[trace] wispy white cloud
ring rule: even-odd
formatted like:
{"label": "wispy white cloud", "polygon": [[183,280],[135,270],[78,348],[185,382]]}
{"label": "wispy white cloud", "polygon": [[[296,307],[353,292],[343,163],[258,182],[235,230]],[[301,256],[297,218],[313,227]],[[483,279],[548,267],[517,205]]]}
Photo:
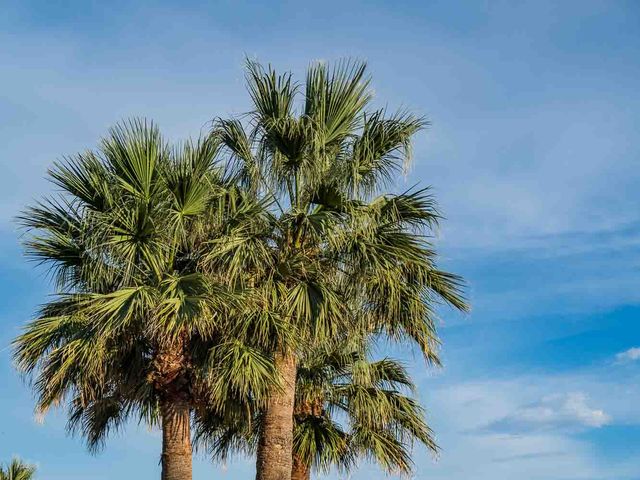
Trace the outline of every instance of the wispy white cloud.
{"label": "wispy white cloud", "polygon": [[548,395],[538,401],[521,407],[504,417],[488,425],[487,430],[502,432],[521,432],[531,430],[544,430],[586,428],[599,428],[611,422],[611,417],[601,409],[590,407],[587,395],[581,392],[568,393]]}
{"label": "wispy white cloud", "polygon": [[[446,185],[439,193],[448,221],[444,228],[449,243],[475,247],[479,245],[508,247],[528,244],[531,237],[562,234],[578,230],[599,230],[613,226],[620,228],[626,223],[637,220],[639,215],[623,206],[628,205],[627,188],[637,183],[638,177],[632,166],[634,155],[630,140],[632,134],[627,122],[631,119],[620,100],[616,98],[604,105],[595,103],[585,104],[584,99],[568,100],[564,106],[554,101],[523,111],[497,112],[494,118],[484,118],[484,129],[465,128],[457,118],[453,125],[435,123],[433,129],[436,134],[430,146],[418,152],[424,158],[439,157],[448,158],[449,163],[446,169],[427,161],[430,176],[435,186]],[[485,134],[490,130],[509,132],[509,142],[503,142],[501,138]],[[607,191],[596,178],[608,178]],[[465,131],[466,141],[458,141],[460,128]]]}
{"label": "wispy white cloud", "polygon": [[618,363],[626,363],[635,361],[640,359],[640,347],[632,347],[627,350],[620,352],[616,354],[615,358]]}
{"label": "wispy white cloud", "polygon": [[[417,457],[418,479],[463,479],[486,480],[498,478],[518,478],[522,480],[546,480],[550,478],[566,480],[607,480],[611,478],[635,479],[633,465],[612,463],[594,451],[592,445],[576,433],[605,426],[614,422],[637,423],[640,419],[634,417],[629,401],[639,392],[625,388],[625,382],[607,381],[595,375],[541,375],[519,376],[506,379],[456,383],[433,388],[425,400],[430,412],[430,421],[442,449],[440,457],[434,465],[426,455]],[[575,388],[575,392],[562,392],[568,387]],[[366,479],[367,475],[357,475],[357,479]]]}

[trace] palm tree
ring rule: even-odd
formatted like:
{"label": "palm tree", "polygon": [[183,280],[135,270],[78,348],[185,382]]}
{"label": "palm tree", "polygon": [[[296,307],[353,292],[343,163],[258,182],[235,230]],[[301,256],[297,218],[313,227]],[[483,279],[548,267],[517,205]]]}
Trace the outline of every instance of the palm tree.
{"label": "palm tree", "polygon": [[364,63],[341,62],[332,70],[320,62],[309,67],[301,106],[295,102],[301,92],[290,74],[280,74],[249,61],[247,73],[248,87],[254,105],[246,125],[237,119],[215,121],[214,134],[222,142],[239,182],[272,204],[272,232],[256,235],[231,229],[214,252],[216,258],[225,258],[231,278],[246,276],[245,258],[249,251],[255,268],[251,282],[265,310],[271,314],[281,333],[271,354],[282,384],[271,390],[262,418],[257,451],[257,480],[280,480],[290,478],[292,467],[295,391],[298,366],[303,351],[310,345],[335,340],[346,332],[383,336],[416,344],[429,364],[438,364],[438,341],[434,320],[433,304],[441,301],[465,312],[468,308],[461,294],[461,278],[436,268],[436,254],[427,237],[440,218],[428,190],[414,190],[400,194],[379,194],[409,162],[412,136],[426,125],[423,119],[406,112],[388,115],[384,110],[368,111],[371,95]]}
{"label": "palm tree", "polygon": [[[298,370],[294,413],[295,425],[294,432],[292,480],[309,480],[311,468],[323,470],[335,465],[348,470],[359,456],[374,460],[390,472],[410,473],[412,464],[408,447],[416,440],[435,453],[437,449],[430,429],[425,422],[423,410],[415,400],[402,392],[414,390],[415,386],[402,364],[388,357],[372,362],[362,347],[350,342],[345,342],[331,349],[321,348],[309,351],[302,357]],[[346,425],[340,422],[346,418]]]}
{"label": "palm tree", "polygon": [[255,228],[268,221],[263,207],[228,181],[222,170],[213,163],[219,146],[211,137],[170,149],[154,125],[138,120],[114,127],[96,152],[88,152],[56,164],[48,175],[63,192],[25,211],[20,220],[31,232],[25,244],[29,255],[52,268],[58,293],[13,343],[18,366],[33,377],[38,409],[43,412],[68,400],[71,430],[83,432],[92,451],[100,447],[111,430],[121,428],[131,415],[162,428],[162,480],[184,480],[192,478],[191,421],[201,415],[227,417],[234,415],[230,405],[251,402],[266,394],[267,385],[277,382],[273,367],[257,346],[260,324],[240,321],[251,299],[227,281],[223,271],[215,271],[208,260],[206,272],[201,266],[215,239],[236,223]]}
{"label": "palm tree", "polygon": [[33,479],[37,468],[33,465],[28,464],[17,458],[15,458],[5,466],[0,466],[0,480],[29,480]]}
{"label": "palm tree", "polygon": [[[412,464],[409,448],[416,440],[435,453],[437,449],[430,429],[425,422],[423,408],[407,393],[414,392],[415,386],[402,364],[390,358],[373,361],[369,359],[368,343],[345,338],[330,347],[326,345],[308,350],[301,355],[297,371],[294,413],[292,480],[308,480],[312,469],[325,471],[334,465],[346,471],[353,468],[357,459],[363,457],[377,462],[389,472],[411,473]],[[236,422],[221,423],[218,419],[199,418],[195,442],[218,460],[226,460],[231,452],[240,450],[250,454],[255,453],[264,415],[260,409],[251,411],[251,418],[247,409],[245,418],[238,417]]]}

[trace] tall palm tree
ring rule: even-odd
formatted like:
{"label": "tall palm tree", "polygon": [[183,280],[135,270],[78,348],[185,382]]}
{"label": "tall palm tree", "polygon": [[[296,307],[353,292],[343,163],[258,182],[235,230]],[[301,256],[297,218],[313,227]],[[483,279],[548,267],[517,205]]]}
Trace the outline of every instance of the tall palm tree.
{"label": "tall palm tree", "polygon": [[33,479],[37,468],[33,465],[28,464],[17,458],[13,458],[11,462],[4,466],[0,466],[0,480],[29,480]]}
{"label": "tall palm tree", "polygon": [[440,218],[427,190],[415,190],[399,194],[380,193],[410,161],[412,136],[426,125],[424,120],[404,111],[394,114],[368,108],[372,96],[364,64],[343,61],[332,69],[321,63],[311,65],[302,94],[290,74],[280,74],[249,61],[246,80],[254,106],[245,125],[237,119],[215,121],[214,135],[221,140],[238,179],[247,189],[272,202],[272,232],[255,234],[229,229],[227,238],[214,251],[216,258],[226,258],[231,278],[247,275],[242,266],[249,251],[256,262],[251,281],[263,305],[277,321],[281,333],[271,354],[282,384],[271,390],[262,418],[256,466],[258,480],[283,480],[291,477],[296,377],[301,354],[308,345],[336,339],[346,331],[385,336],[417,345],[427,362],[438,365],[438,345],[433,308],[434,302],[443,302],[463,311],[468,308],[461,294],[461,278],[437,268],[435,251],[427,237]]}
{"label": "tall palm tree", "polygon": [[92,450],[101,446],[110,430],[121,428],[131,415],[162,428],[162,480],[186,480],[192,478],[191,420],[201,415],[229,417],[235,403],[251,402],[266,394],[267,386],[277,381],[272,364],[258,349],[260,325],[241,314],[250,298],[229,282],[222,271],[201,268],[202,259],[209,256],[209,244],[236,223],[255,228],[268,221],[262,206],[233,186],[214,163],[218,145],[211,137],[170,149],[154,125],[138,120],[114,127],[96,152],[87,152],[57,164],[48,174],[62,192],[25,211],[20,220],[31,231],[25,244],[29,255],[52,268],[58,293],[14,342],[17,365],[33,378],[40,412],[68,400],[71,429],[82,432]]}

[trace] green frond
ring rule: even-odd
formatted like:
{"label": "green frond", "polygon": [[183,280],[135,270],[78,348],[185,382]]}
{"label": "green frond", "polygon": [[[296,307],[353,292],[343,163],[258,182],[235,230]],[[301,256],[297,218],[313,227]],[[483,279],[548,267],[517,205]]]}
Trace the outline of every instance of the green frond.
{"label": "green frond", "polygon": [[158,296],[159,300],[152,316],[148,321],[150,334],[162,337],[176,339],[186,331],[199,334],[201,338],[207,340],[213,337],[215,332],[221,327],[222,312],[231,313],[238,301],[242,300],[242,295],[230,290],[223,285],[212,282],[210,278],[198,272],[181,275],[169,275],[160,283]]}
{"label": "green frond", "polygon": [[319,62],[313,64],[308,68],[305,93],[305,102],[304,111],[305,115],[313,120],[324,147],[340,142],[349,136],[359,127],[360,115],[373,96],[369,89],[370,80],[366,75],[366,64],[362,62],[344,60],[329,69],[325,63]]}
{"label": "green frond", "polygon": [[145,200],[150,200],[160,186],[159,178],[160,170],[169,159],[169,150],[156,125],[143,119],[133,119],[110,128],[109,136],[102,140],[101,149],[120,186],[128,192]]}
{"label": "green frond", "polygon": [[305,282],[301,281],[290,289],[283,290],[281,298],[286,309],[284,314],[293,320],[301,334],[316,342],[334,338],[350,327],[350,315],[339,293],[326,283],[309,279]]}
{"label": "green frond", "polygon": [[97,212],[103,212],[111,206],[114,200],[112,190],[114,186],[111,173],[98,155],[93,152],[88,152],[67,158],[60,162],[56,162],[48,172],[51,181],[70,197],[79,200],[82,206]]}
{"label": "green frond", "polygon": [[338,466],[346,470],[352,465],[353,461],[349,447],[349,436],[338,424],[325,417],[308,417],[296,422],[294,432],[293,449],[294,455],[298,456],[306,465],[312,465],[316,470],[327,471],[333,466]]}
{"label": "green frond", "polygon": [[466,284],[462,277],[451,273],[436,269],[432,269],[427,272],[427,285],[430,290],[434,292],[443,300],[448,304],[463,312],[470,312],[470,307],[462,293]]}
{"label": "green frond", "polygon": [[292,80],[291,73],[279,74],[270,66],[265,70],[259,63],[246,59],[246,77],[248,89],[255,108],[256,112],[262,120],[268,122],[290,116],[292,112],[294,97],[296,93],[297,87]]}
{"label": "green frond", "polygon": [[391,389],[406,388],[410,390],[414,390],[415,386],[405,367],[399,361],[388,358],[385,358],[378,361],[373,362],[363,359],[353,362],[351,370],[352,380],[354,384],[369,386],[384,389]]}
{"label": "green frond", "polygon": [[137,328],[136,324],[144,322],[146,316],[155,309],[158,304],[158,293],[155,288],[141,285],[133,287],[125,287],[106,294],[90,294],[82,296],[79,300],[79,309],[90,321],[95,330],[105,337],[112,337],[131,327]]}
{"label": "green frond", "polygon": [[72,400],[69,416],[69,421],[68,428],[70,432],[81,434],[86,440],[87,446],[90,452],[95,453],[103,448],[108,435],[114,431],[120,430],[125,424],[128,417],[129,410],[123,402],[123,398],[116,395],[107,395],[101,398],[93,400],[87,404],[82,399],[78,397]]}
{"label": "green frond", "polygon": [[415,228],[419,231],[425,230],[429,231],[438,227],[438,222],[442,218],[438,210],[437,204],[430,192],[430,187],[426,188],[410,191],[395,195],[384,195],[373,199],[369,205],[368,209],[370,214],[374,216],[373,221],[379,224],[384,224],[388,222],[394,225],[407,228]]}
{"label": "green frond", "polygon": [[232,177],[235,176],[241,184],[253,191],[257,191],[260,186],[261,174],[252,149],[251,142],[240,121],[236,119],[224,120],[226,119],[217,119],[214,123],[212,134],[213,138],[218,138],[222,145],[230,154],[228,169],[232,172]]}
{"label": "green frond", "polygon": [[30,323],[24,328],[23,333],[14,340],[12,344],[18,369],[24,373],[30,373],[37,367],[38,363],[47,353],[73,338],[76,333],[86,326],[86,320],[76,310],[77,301],[72,296],[64,296],[45,306],[40,317]]}
{"label": "green frond", "polygon": [[266,352],[272,352],[280,348],[285,348],[296,343],[293,339],[295,332],[291,324],[274,310],[264,308],[259,298],[255,298],[257,292],[249,292],[245,299],[245,303],[240,310],[233,313],[233,322],[227,322],[224,327],[231,337],[245,342],[249,342],[257,348]]}
{"label": "green frond", "polygon": [[434,439],[432,430],[427,424],[425,420],[425,413],[422,407],[412,398],[394,393],[389,394],[389,402],[395,405],[395,409],[394,414],[389,423],[388,428],[392,431],[406,444],[411,445],[416,441],[418,441],[434,454],[438,452],[439,448]]}
{"label": "green frond", "polygon": [[389,472],[407,473],[411,471],[413,463],[412,462],[410,452],[405,445],[390,433],[383,430],[371,429],[364,427],[355,427],[352,433],[350,441],[350,447],[354,451],[354,455],[361,456],[374,461]]}
{"label": "green frond", "polygon": [[[404,366],[398,361],[388,358],[375,361],[369,360],[367,352],[370,339],[364,338],[359,342],[340,341],[331,346],[324,344],[305,353],[298,369],[296,392],[296,431],[304,432],[304,451],[295,453],[308,465],[325,471],[332,463],[348,470],[359,456],[379,462],[386,470],[407,472],[411,469],[410,448],[417,441],[432,451],[437,451],[432,432],[426,423],[423,409],[413,398],[404,394],[403,390],[413,391],[414,386]],[[321,441],[323,427],[334,424],[344,435],[348,452],[342,451],[338,458],[323,457]],[[338,425],[335,419],[344,419],[347,429]]]}
{"label": "green frond", "polygon": [[33,478],[36,471],[36,466],[27,463],[17,458],[13,458],[10,463],[4,465],[0,465],[0,480],[30,480]]}
{"label": "green frond", "polygon": [[164,180],[172,198],[172,209],[177,222],[183,223],[186,219],[196,217],[204,213],[212,200],[213,195],[219,193],[213,184],[213,167],[215,163],[219,144],[211,137],[194,142],[190,141],[185,143],[182,148],[173,153],[172,161],[164,173]]}
{"label": "green frond", "polygon": [[40,361],[39,372],[34,383],[37,399],[37,410],[42,413],[46,413],[51,407],[61,405],[77,384],[88,383],[99,384],[102,380],[104,373],[104,357],[107,353],[103,344],[97,343],[94,335],[86,334],[84,330],[71,340],[52,350]]}
{"label": "green frond", "polygon": [[254,394],[258,398],[266,398],[273,387],[280,384],[279,374],[275,369],[272,361],[259,350],[239,341],[228,341],[216,345],[210,350],[207,369],[209,385],[209,400],[214,405],[220,405],[228,398],[248,398]]}
{"label": "green frond", "polygon": [[80,213],[74,205],[64,199],[54,200],[50,199],[26,210],[17,220],[28,230],[24,243],[26,254],[29,258],[49,268],[58,287],[62,288],[78,280],[81,275],[82,266],[86,263],[88,254],[84,239],[85,226]]}
{"label": "green frond", "polygon": [[258,405],[246,399],[234,398],[227,398],[225,402],[219,404],[214,408],[200,408],[196,409],[193,441],[196,451],[205,450],[214,460],[225,461],[233,454],[240,453],[248,455],[254,454],[257,448],[258,438],[262,423],[262,419]]}
{"label": "green frond", "polygon": [[389,117],[385,117],[385,110],[380,110],[370,114],[363,114],[362,131],[355,139],[351,147],[353,152],[345,159],[348,167],[348,186],[356,194],[361,193],[369,195],[378,191],[380,187],[393,184],[399,174],[407,171],[412,156],[411,139],[416,133],[428,124],[424,119],[407,112],[399,112]]}

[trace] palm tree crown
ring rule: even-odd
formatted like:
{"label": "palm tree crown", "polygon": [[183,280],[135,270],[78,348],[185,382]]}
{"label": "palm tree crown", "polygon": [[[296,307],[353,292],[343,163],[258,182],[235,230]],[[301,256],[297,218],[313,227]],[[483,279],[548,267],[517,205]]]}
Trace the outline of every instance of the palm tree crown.
{"label": "palm tree crown", "polygon": [[24,372],[32,374],[41,412],[68,399],[70,404],[70,428],[83,432],[92,450],[100,446],[111,429],[120,427],[133,414],[152,424],[160,421],[163,428],[163,478],[191,478],[190,417],[205,411],[226,414],[223,409],[237,398],[258,398],[269,382],[276,382],[270,361],[255,348],[258,336],[251,336],[247,324],[243,333],[240,322],[230,322],[242,293],[227,281],[220,271],[200,268],[211,241],[241,218],[258,224],[265,219],[252,213],[261,209],[224,178],[224,171],[214,165],[217,143],[209,138],[170,149],[155,126],[139,120],[114,127],[97,152],[89,152],[59,163],[49,174],[63,194],[32,207],[21,218],[32,233],[26,243],[29,255],[51,267],[59,288],[56,297],[42,308],[41,313],[14,343],[18,365]]}
{"label": "palm tree crown", "polygon": [[425,422],[423,410],[409,394],[415,387],[403,365],[397,361],[387,358],[375,361],[369,360],[366,343],[358,345],[351,341],[346,341],[329,349],[320,348],[306,352],[299,365],[296,389],[293,479],[308,479],[311,468],[325,470],[336,465],[344,469],[350,469],[359,457],[364,457],[375,461],[390,472],[410,473],[412,465],[409,448],[416,440],[435,453],[437,448],[430,429]]}

